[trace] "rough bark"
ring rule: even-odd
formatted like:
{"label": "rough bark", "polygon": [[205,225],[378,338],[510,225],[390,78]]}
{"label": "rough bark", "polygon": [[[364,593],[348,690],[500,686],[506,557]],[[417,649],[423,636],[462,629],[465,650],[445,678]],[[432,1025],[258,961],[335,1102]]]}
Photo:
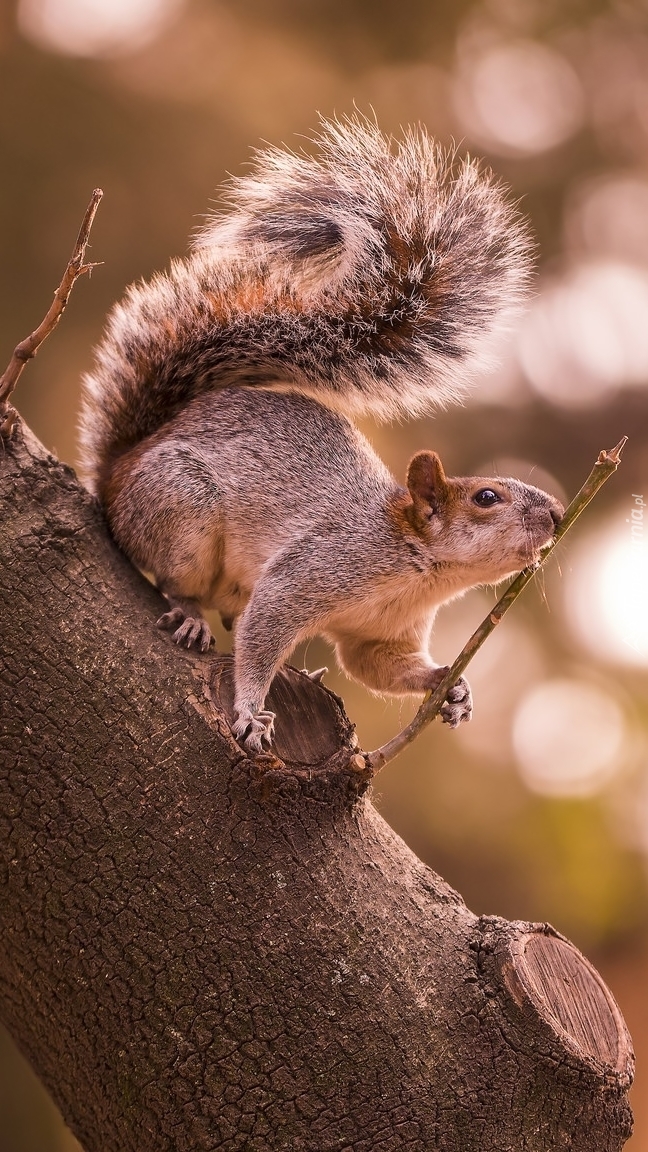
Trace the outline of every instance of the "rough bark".
{"label": "rough bark", "polygon": [[287,673],[274,684],[278,755],[251,763],[233,740],[227,722],[232,672],[224,658],[181,653],[153,626],[160,598],[111,543],[98,509],[70,472],[18,425],[0,457],[2,697],[3,714],[0,768],[0,1014],[87,1151],[362,1152],[466,1152],[571,1149],[580,1152],[617,1152],[630,1134],[631,1045],[623,1020],[603,982],[575,948],[548,927],[473,916],[456,893],[416,858],[375,812],[366,795],[369,780],[339,700],[298,673]]}

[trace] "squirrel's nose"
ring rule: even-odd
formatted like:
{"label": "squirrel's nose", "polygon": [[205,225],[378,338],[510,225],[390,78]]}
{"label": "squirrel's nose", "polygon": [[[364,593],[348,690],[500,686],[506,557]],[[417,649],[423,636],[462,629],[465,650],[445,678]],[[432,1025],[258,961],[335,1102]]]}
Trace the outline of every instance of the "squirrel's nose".
{"label": "squirrel's nose", "polygon": [[561,504],[560,505],[557,501],[550,506],[550,515],[555,527],[559,525],[562,520],[564,514],[564,510]]}

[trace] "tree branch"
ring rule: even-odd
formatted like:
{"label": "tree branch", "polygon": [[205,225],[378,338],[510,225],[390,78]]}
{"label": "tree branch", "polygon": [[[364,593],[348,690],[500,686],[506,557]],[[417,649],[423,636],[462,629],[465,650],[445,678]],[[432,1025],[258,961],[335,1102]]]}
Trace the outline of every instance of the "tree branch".
{"label": "tree branch", "polygon": [[589,476],[566,510],[564,515],[542,557],[538,563],[523,570],[517,575],[499,600],[472,635],[442,681],[434,691],[428,694],[411,722],[398,734],[378,749],[364,755],[368,766],[374,774],[399,755],[439,713],[449,691],[455,684],[479,649],[523,590],[546,562],[558,543],[606,481],[616,470],[621,460],[621,453],[629,437],[625,436],[612,450],[602,450]]}
{"label": "tree branch", "polygon": [[414,857],[365,798],[369,772],[359,772],[352,728],[335,696],[299,673],[280,674],[272,688],[277,728],[276,755],[250,762],[233,739],[227,720],[232,708],[231,661],[179,650],[154,625],[162,600],[111,542],[97,504],[19,422],[0,462],[0,621],[3,697],[0,762],[0,1015],[88,1152],[432,1152],[507,1152],[520,1147],[539,1152],[619,1152],[632,1129],[627,1096],[633,1065],[631,1043],[618,1008],[599,976],[571,944],[547,926],[474,916],[452,889]]}
{"label": "tree branch", "polygon": [[0,380],[0,435],[9,436],[18,414],[8,401],[28,360],[34,357],[42,343],[56,327],[66,307],[71,290],[77,279],[85,273],[90,273],[99,264],[95,263],[83,264],[90,232],[98,206],[103,196],[102,189],[95,189],[87,208],[77,238],[73,252],[54,296],[52,304],[39,326],[16,346],[9,363]]}

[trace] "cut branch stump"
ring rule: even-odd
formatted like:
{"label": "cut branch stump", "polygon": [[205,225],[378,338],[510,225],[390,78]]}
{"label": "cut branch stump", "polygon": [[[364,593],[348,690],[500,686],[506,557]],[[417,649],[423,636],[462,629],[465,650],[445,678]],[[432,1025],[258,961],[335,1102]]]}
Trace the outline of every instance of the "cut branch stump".
{"label": "cut branch stump", "polygon": [[631,1132],[632,1045],[620,1012],[601,978],[577,949],[549,926],[474,916],[455,892],[412,854],[374,810],[367,796],[371,776],[339,699],[291,669],[274,681],[272,703],[278,714],[276,754],[250,761],[230,735],[231,668],[226,658],[181,652],[154,625],[161,599],[113,545],[94,501],[18,421],[0,459],[0,626],[2,641],[2,741],[0,755],[0,1014],[87,1152],[397,1152],[549,1152],[618,1152]]}

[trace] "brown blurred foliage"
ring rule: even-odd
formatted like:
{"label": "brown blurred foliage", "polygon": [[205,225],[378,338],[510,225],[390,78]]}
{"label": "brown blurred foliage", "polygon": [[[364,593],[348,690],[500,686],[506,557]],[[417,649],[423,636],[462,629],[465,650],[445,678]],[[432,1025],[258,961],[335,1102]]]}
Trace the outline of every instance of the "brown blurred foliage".
{"label": "brown blurred foliage", "polygon": [[[648,4],[639,0],[405,0],[179,0],[150,40],[124,39],[81,52],[72,34],[81,9],[121,9],[113,0],[21,0],[20,10],[6,0],[0,11],[0,133],[3,176],[1,185],[0,360],[42,318],[63,269],[91,190],[99,184],[105,191],[88,256],[104,265],[76,288],[63,323],[22,377],[15,404],[45,443],[73,463],[80,375],[87,368],[107,310],[127,285],[180,255],[227,172],[244,172],[251,148],[264,139],[300,147],[317,126],[317,116],[373,110],[382,128],[397,133],[401,124],[421,121],[445,143],[483,155],[520,198],[539,239],[538,299],[499,374],[484,383],[465,407],[395,428],[366,429],[398,475],[415,449],[434,446],[452,474],[516,470],[524,478],[572,495],[600,449],[630,434],[622,468],[573,534],[596,577],[596,531],[603,525],[625,526],[635,494],[648,494],[648,364],[639,324],[648,266]],[[421,857],[459,888],[474,911],[552,922],[589,953],[611,981],[642,1055],[648,1030],[641,988],[646,976],[646,853],[648,849],[648,662],[595,651],[573,625],[568,590],[575,544],[569,539],[546,579],[530,590],[476,662],[472,674],[477,713],[469,732],[452,733],[436,725],[376,781],[375,800],[388,820]],[[61,1152],[73,1142],[4,1038],[0,1050],[0,1152]],[[531,747],[532,691],[557,679],[590,690],[602,704],[603,727],[582,745],[569,745],[569,720],[552,738],[566,775],[543,778]],[[414,703],[376,701],[332,670],[328,683],[343,694],[365,748],[379,745],[411,715]],[[433,651],[438,660],[451,660],[490,602],[490,593],[478,591],[442,614]],[[633,1152],[648,1148],[648,1113],[641,1109],[641,1062]],[[56,41],[37,12],[58,5],[69,23]],[[314,642],[303,657],[310,666],[334,662],[322,643]],[[586,772],[609,736],[611,751],[596,776]],[[581,761],[584,784],[570,783],[569,766]],[[593,615],[592,634],[604,625]]]}

